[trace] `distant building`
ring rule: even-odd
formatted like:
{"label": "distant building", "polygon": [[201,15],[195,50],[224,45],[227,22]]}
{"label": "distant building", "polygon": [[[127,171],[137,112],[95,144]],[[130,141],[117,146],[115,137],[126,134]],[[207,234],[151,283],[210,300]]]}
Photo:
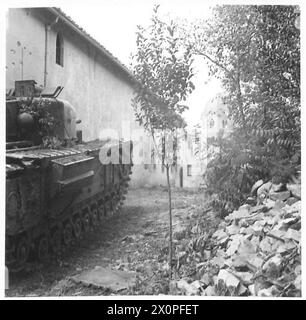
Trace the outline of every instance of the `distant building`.
{"label": "distant building", "polygon": [[224,102],[220,93],[208,101],[203,112],[201,116],[202,127],[202,131],[205,138],[216,137],[221,130],[227,132],[231,125],[228,117],[229,111],[228,113],[228,108]]}
{"label": "distant building", "polygon": [[220,133],[224,136],[230,132],[232,124],[231,120],[229,118],[229,112],[228,108],[224,102],[222,93],[218,94],[207,102],[201,116],[202,136],[203,145],[202,146],[202,152],[204,167],[207,166],[207,155],[212,149],[209,145],[209,138],[216,138]]}

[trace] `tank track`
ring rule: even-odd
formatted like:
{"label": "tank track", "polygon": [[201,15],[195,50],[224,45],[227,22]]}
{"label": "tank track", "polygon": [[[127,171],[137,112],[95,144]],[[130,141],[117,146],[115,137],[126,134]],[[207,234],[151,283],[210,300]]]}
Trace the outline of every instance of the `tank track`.
{"label": "tank track", "polygon": [[[69,248],[80,241],[85,235],[94,229],[98,228],[112,216],[119,213],[126,196],[132,171],[132,164],[119,164],[113,166],[119,166],[119,175],[120,179],[118,184],[113,186],[112,190],[102,191],[89,198],[70,206],[61,216],[47,226],[44,231],[38,238],[30,239],[21,236],[17,236],[12,239],[11,252],[6,252],[6,257],[10,257],[6,264],[11,272],[19,272],[25,269],[29,262],[46,262],[50,256],[58,257]],[[88,144],[86,150],[92,152],[98,151],[98,146],[94,148],[88,149]],[[78,148],[82,153],[84,150],[84,146]]]}

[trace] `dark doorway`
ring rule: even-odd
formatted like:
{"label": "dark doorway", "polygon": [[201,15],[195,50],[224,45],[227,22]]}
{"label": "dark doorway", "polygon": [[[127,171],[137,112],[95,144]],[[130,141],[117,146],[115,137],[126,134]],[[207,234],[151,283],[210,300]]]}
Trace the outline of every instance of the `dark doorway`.
{"label": "dark doorway", "polygon": [[183,167],[181,167],[179,171],[180,182],[180,186],[182,189],[183,185]]}

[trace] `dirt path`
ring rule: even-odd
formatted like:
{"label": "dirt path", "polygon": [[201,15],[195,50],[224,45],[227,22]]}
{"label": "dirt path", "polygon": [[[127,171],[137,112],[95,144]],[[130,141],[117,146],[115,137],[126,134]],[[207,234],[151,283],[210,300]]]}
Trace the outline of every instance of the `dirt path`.
{"label": "dirt path", "polygon": [[[167,240],[168,222],[168,195],[166,190],[161,188],[152,189],[133,189],[129,191],[126,201],[119,215],[111,218],[99,230],[95,230],[80,243],[72,246],[61,259],[53,260],[44,265],[36,266],[32,270],[22,274],[10,275],[10,289],[6,291],[6,296],[49,296],[72,295],[96,295],[115,294],[109,291],[77,284],[68,279],[72,276],[78,274],[82,271],[100,266],[119,270],[136,272],[137,278],[137,285],[132,291],[124,290],[116,294],[152,294],[165,293],[167,284],[163,283],[162,278],[157,274],[166,268],[168,244]],[[186,218],[191,209],[204,203],[204,198],[200,193],[178,189],[173,191],[174,224],[175,228]]]}

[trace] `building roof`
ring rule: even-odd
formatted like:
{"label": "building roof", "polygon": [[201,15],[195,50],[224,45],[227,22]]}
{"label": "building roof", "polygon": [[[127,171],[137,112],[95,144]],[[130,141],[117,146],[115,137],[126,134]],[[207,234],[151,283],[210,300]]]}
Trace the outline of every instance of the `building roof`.
{"label": "building roof", "polygon": [[136,82],[136,79],[135,79],[133,74],[125,65],[102,45],[90,35],[81,27],[69,16],[65,13],[59,8],[51,7],[47,8],[47,10],[57,16],[64,22],[77,32],[82,36],[90,43],[95,47],[105,56],[117,67],[125,74],[130,81],[135,82]]}

